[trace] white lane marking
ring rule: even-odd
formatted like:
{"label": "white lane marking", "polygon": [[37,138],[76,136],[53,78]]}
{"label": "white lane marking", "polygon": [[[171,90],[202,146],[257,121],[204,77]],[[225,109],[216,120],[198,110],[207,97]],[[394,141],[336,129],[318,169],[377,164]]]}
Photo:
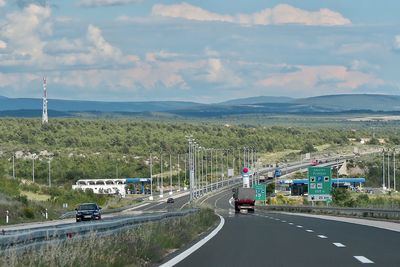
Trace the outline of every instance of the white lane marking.
{"label": "white lane marking", "polygon": [[289,225],[293,225],[294,224],[290,222]]}
{"label": "white lane marking", "polygon": [[326,239],[327,237],[328,236],[321,235],[317,235],[319,238]]}
{"label": "white lane marking", "polygon": [[341,243],[333,243],[333,245],[335,245],[337,247],[343,248],[341,247],[347,247],[343,244]]}
{"label": "white lane marking", "polygon": [[299,228],[303,228],[303,226],[299,225],[296,226]]}
{"label": "white lane marking", "polygon": [[354,256],[354,258],[355,258],[362,263],[374,263],[374,262],[363,256]]}
{"label": "white lane marking", "polygon": [[217,228],[215,229],[208,235],[188,249],[176,256],[167,262],[159,266],[162,267],[171,267],[175,265],[183,260],[197,250],[212,238],[221,230],[224,225],[225,221],[223,217],[218,214],[217,214],[220,218],[220,222]]}
{"label": "white lane marking", "polygon": [[278,221],[281,220],[277,218],[274,220]]}
{"label": "white lane marking", "polygon": [[310,232],[314,232],[314,231],[309,229],[305,231],[312,233]]}
{"label": "white lane marking", "polygon": [[130,211],[144,207],[151,204],[152,203],[145,203],[140,205],[139,205],[132,208],[127,209],[122,211],[121,213],[125,213]]}
{"label": "white lane marking", "polygon": [[286,221],[284,220],[281,222],[286,223]]}

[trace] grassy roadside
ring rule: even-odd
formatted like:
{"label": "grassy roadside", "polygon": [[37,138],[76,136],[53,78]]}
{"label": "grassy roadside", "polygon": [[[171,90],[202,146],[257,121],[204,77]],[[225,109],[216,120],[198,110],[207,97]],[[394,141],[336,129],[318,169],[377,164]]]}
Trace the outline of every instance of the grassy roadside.
{"label": "grassy roadside", "polygon": [[182,247],[193,240],[214,225],[218,218],[211,209],[201,209],[199,212],[182,218],[170,219],[159,222],[143,224],[135,228],[105,237],[98,237],[95,232],[88,237],[76,237],[63,241],[59,241],[44,245],[37,249],[31,249],[25,252],[21,255],[10,249],[6,251],[1,255],[0,262],[1,266],[102,266],[149,266],[150,264],[160,262],[165,256]]}

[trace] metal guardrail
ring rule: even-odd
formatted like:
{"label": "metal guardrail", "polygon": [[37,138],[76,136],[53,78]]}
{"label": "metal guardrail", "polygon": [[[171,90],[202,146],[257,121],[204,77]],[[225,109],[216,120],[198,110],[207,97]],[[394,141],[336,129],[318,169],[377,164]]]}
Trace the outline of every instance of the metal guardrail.
{"label": "metal guardrail", "polygon": [[280,205],[282,206],[275,205],[266,206],[258,207],[258,209],[277,211],[295,212],[302,213],[310,213],[317,214],[334,215],[367,218],[385,219],[392,220],[400,220],[400,209],[387,209],[365,208],[351,208],[329,207],[305,206],[298,206]]}
{"label": "metal guardrail", "polygon": [[187,210],[163,213],[163,214],[150,215],[131,217],[119,218],[108,220],[83,223],[85,222],[70,224],[66,224],[59,227],[50,226],[45,228],[31,229],[24,231],[6,232],[5,235],[0,236],[0,248],[4,250],[8,248],[23,247],[29,246],[35,243],[41,243],[56,240],[61,240],[71,238],[74,236],[83,236],[94,232],[102,234],[103,233],[119,231],[124,229],[133,227],[137,225],[149,222],[158,221],[169,218],[180,217],[188,215],[200,211],[197,209],[189,209]]}

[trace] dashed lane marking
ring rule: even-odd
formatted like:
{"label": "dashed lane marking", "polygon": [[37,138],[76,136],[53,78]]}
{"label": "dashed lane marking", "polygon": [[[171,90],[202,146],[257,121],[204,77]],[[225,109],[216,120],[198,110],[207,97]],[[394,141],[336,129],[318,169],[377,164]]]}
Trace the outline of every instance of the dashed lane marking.
{"label": "dashed lane marking", "polygon": [[309,229],[307,230],[306,231],[311,233],[315,231]]}
{"label": "dashed lane marking", "polygon": [[327,237],[328,236],[321,235],[317,235],[319,238],[326,239]]}
{"label": "dashed lane marking", "polygon": [[374,262],[363,256],[354,256],[354,258],[355,258],[362,263],[374,263]]}
{"label": "dashed lane marking", "polygon": [[333,243],[333,245],[335,245],[337,247],[341,248],[346,247],[344,244],[340,243]]}
{"label": "dashed lane marking", "polygon": [[299,225],[296,226],[299,228],[303,228],[303,226]]}

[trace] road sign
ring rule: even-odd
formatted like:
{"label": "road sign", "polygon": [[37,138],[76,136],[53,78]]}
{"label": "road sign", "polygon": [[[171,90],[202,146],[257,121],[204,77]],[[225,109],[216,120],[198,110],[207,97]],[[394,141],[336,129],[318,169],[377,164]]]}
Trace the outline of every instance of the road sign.
{"label": "road sign", "polygon": [[331,189],[332,191],[332,182],[331,167],[308,167],[308,201],[325,201],[332,200]]}
{"label": "road sign", "polygon": [[256,193],[255,191],[256,195],[256,199],[254,200],[259,201],[265,201],[266,199],[266,185],[264,184],[258,184],[254,186]]}

